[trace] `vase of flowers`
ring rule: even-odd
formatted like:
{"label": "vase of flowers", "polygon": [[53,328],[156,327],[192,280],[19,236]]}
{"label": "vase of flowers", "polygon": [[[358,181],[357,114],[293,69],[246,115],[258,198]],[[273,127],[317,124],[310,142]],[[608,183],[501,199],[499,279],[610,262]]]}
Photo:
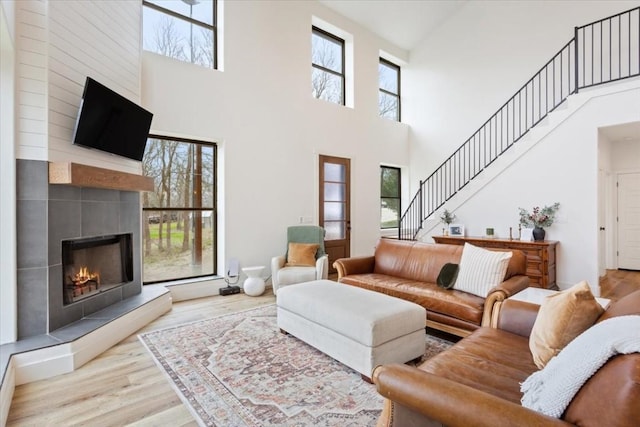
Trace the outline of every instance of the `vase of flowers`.
{"label": "vase of flowers", "polygon": [[446,226],[444,230],[443,228],[443,233],[444,235],[448,235],[448,229],[450,224],[455,220],[456,216],[445,209],[441,216],[440,215],[440,219]]}
{"label": "vase of flowers", "polygon": [[536,206],[531,212],[519,207],[520,224],[525,227],[533,227],[533,236],[535,241],[539,241],[544,240],[546,233],[544,227],[551,226],[554,221],[557,212],[559,208],[559,204],[557,201],[555,204],[541,208]]}

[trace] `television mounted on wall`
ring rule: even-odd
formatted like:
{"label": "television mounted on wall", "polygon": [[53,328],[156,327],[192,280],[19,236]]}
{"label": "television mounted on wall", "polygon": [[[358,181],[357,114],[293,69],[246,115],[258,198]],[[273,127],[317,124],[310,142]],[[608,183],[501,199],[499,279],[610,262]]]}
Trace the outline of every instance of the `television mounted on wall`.
{"label": "television mounted on wall", "polygon": [[73,138],[73,144],[102,151],[140,161],[143,157],[145,149],[153,114],[140,106],[91,78],[87,76]]}

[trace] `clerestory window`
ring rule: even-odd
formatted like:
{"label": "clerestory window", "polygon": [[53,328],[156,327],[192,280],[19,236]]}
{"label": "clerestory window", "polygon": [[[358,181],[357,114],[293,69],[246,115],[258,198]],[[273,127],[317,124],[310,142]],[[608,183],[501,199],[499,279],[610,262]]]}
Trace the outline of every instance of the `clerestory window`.
{"label": "clerestory window", "polygon": [[387,60],[380,58],[379,67],[379,116],[397,121],[401,121],[400,86],[400,67]]}
{"label": "clerestory window", "polygon": [[173,1],[161,0],[143,0],[143,49],[183,61],[196,64],[210,68],[217,69],[217,0],[177,0]]}
{"label": "clerestory window", "polygon": [[313,97],[335,103],[345,105],[345,44],[344,40],[321,29],[314,26],[312,29],[312,93]]}

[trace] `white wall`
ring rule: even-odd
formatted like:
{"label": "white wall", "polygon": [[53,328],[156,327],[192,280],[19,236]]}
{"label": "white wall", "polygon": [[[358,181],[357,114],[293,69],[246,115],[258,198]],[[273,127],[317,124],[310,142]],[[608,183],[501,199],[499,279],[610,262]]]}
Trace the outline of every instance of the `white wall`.
{"label": "white wall", "polygon": [[16,315],[17,307],[16,272],[16,223],[15,202],[16,198],[14,116],[14,89],[15,85],[14,58],[14,36],[11,28],[13,20],[13,5],[3,2],[0,6],[0,91],[1,95],[0,100],[0,202],[0,256],[0,292],[0,344],[16,341],[17,334]]}
{"label": "white wall", "polygon": [[634,139],[623,141],[618,141],[612,144],[612,155],[611,159],[612,169],[618,172],[636,172],[640,171],[640,134]]}
{"label": "white wall", "polygon": [[639,1],[472,1],[436,30],[417,48],[411,52],[411,61],[403,71],[403,112],[405,120],[411,127],[411,178],[414,192],[420,179],[424,179],[444,160],[469,137],[573,37],[574,28],[638,6]]}
{"label": "white wall", "polygon": [[553,225],[545,228],[547,232],[546,239],[559,241],[557,248],[557,284],[564,289],[582,280],[587,280],[595,293],[599,294],[598,277],[598,205],[599,127],[640,120],[640,81],[636,81],[635,88],[591,98],[568,118],[492,181],[489,185],[476,192],[467,202],[455,211],[459,221],[467,226],[467,236],[483,236],[485,227],[494,227],[498,237],[508,238],[509,226],[513,227],[515,237],[517,237],[518,218],[518,206],[531,210],[533,206],[550,205],[555,202],[560,202],[559,215]]}
{"label": "white wall", "polygon": [[45,1],[33,0],[14,2],[15,12],[16,38],[15,42],[16,84],[16,97],[15,112],[16,120],[17,158],[41,160],[47,160],[47,110],[46,106],[47,86],[47,19],[46,15],[47,5]]}
{"label": "white wall", "polygon": [[[221,234],[221,266],[225,257],[238,257],[242,266],[268,265],[272,256],[284,253],[287,226],[296,224],[302,215],[318,220],[318,154],[349,157],[352,163],[352,254],[371,254],[379,233],[379,167],[381,163],[406,166],[408,162],[408,129],[406,125],[379,118],[377,111],[378,87],[378,61],[380,48],[401,58],[405,54],[316,2],[291,2],[231,1],[224,4],[224,72],[209,70],[147,52],[143,56],[143,104],[154,113],[153,132],[197,138],[218,142],[224,170],[221,174],[220,212],[223,226]],[[311,24],[313,15],[353,35],[354,63],[354,109],[313,99],[311,95]]]}

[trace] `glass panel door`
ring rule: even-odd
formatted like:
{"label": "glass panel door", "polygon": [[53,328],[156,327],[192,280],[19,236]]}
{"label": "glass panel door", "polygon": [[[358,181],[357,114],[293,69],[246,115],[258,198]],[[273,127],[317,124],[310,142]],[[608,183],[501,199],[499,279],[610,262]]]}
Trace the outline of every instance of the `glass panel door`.
{"label": "glass panel door", "polygon": [[320,199],[319,203],[320,209],[320,225],[326,229],[325,242],[325,248],[329,256],[330,274],[335,272],[332,266],[333,261],[339,258],[349,257],[350,251],[350,159],[327,156],[320,156],[320,180]]}

